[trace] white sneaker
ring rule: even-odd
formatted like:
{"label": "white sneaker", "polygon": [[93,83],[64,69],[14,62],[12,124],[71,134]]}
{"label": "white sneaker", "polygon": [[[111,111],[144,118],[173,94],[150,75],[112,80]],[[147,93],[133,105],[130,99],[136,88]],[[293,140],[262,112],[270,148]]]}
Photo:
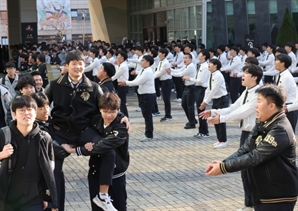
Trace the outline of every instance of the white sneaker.
{"label": "white sneaker", "polygon": [[255,210],[251,207],[246,207],[246,206],[242,208],[237,210],[238,211],[253,211]]}
{"label": "white sneaker", "polygon": [[176,98],[177,99],[173,99],[173,102],[177,102],[178,99]]}
{"label": "white sneaker", "polygon": [[227,146],[227,142],[219,142],[218,144],[214,146],[215,149],[224,148]]}
{"label": "white sneaker", "polygon": [[219,142],[216,142],[212,145],[215,146],[221,143],[222,142],[217,141]]}
{"label": "white sneaker", "polygon": [[145,136],[141,138],[140,141],[143,142],[148,142],[153,141],[153,138],[149,138]]}
{"label": "white sneaker", "polygon": [[105,194],[104,199],[101,199],[99,195],[97,194],[92,200],[97,206],[101,208],[105,211],[117,211],[117,209],[115,209],[111,201],[110,196],[107,195],[109,194]]}
{"label": "white sneaker", "polygon": [[176,101],[176,102],[181,103],[182,101],[181,97],[180,99],[179,97]]}
{"label": "white sneaker", "polygon": [[135,110],[135,111],[140,112],[141,112],[141,108],[139,107],[138,106]]}

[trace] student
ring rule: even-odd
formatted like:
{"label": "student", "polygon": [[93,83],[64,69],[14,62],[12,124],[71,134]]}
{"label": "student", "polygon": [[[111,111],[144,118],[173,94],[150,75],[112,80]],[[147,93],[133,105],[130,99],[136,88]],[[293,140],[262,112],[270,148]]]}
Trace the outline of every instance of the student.
{"label": "student", "polygon": [[143,142],[152,141],[153,139],[153,125],[152,112],[156,98],[154,82],[154,77],[153,72],[151,66],[154,62],[154,59],[150,56],[147,55],[142,58],[141,62],[142,70],[138,75],[133,81],[128,81],[122,80],[118,81],[120,87],[121,86],[138,86],[139,101],[141,108],[142,114],[145,120],[145,132],[144,137],[143,137],[139,140]]}
{"label": "student", "polygon": [[115,62],[114,54],[113,50],[107,50],[107,55],[106,53],[107,61],[108,62],[112,64],[116,63]]}
{"label": "student", "polygon": [[32,72],[31,75],[32,75],[35,82],[36,93],[37,92],[44,92],[43,83],[42,76],[40,72],[34,71],[36,72]]}
{"label": "student", "polygon": [[49,83],[48,78],[48,74],[46,65],[45,60],[45,56],[43,54],[39,54],[37,57],[37,63],[38,65],[36,71],[39,71],[41,73],[43,81],[43,87],[46,87],[48,84]]}
{"label": "student", "polygon": [[[118,65],[116,67],[116,72],[114,76],[112,78],[113,81],[128,80],[129,78],[129,71],[127,61],[127,54],[123,51],[117,51],[117,53],[116,53]],[[120,96],[121,102],[120,111],[126,116],[128,117],[128,112],[126,104],[126,96],[128,92],[128,87],[124,86],[120,87],[117,87],[117,91],[119,98]]]}
{"label": "student", "polygon": [[11,108],[15,119],[12,123],[11,121],[9,128],[11,133],[11,140],[9,144],[5,144],[4,132],[0,129],[0,159],[2,162],[0,169],[0,210],[6,211],[15,210],[28,210],[41,211],[47,207],[47,200],[50,199],[53,204],[53,210],[57,210],[57,198],[54,175],[53,173],[54,163],[53,150],[50,136],[46,133],[41,131],[37,123],[34,123],[36,115],[37,104],[30,96],[22,95],[24,96],[17,96],[12,102]]}
{"label": "student", "polygon": [[104,62],[99,70],[97,74],[98,79],[100,80],[99,84],[103,91],[104,92],[115,92],[114,85],[113,86],[112,76],[114,76],[116,71],[114,65],[108,62]]}
{"label": "student", "polygon": [[23,73],[29,69],[28,66],[28,55],[23,53],[21,54],[20,55],[20,67],[19,71],[22,73]]}
{"label": "student", "polygon": [[160,60],[159,64],[158,64],[156,72],[154,74],[154,79],[159,78],[161,86],[162,96],[162,98],[164,102],[165,112],[165,116],[159,120],[162,122],[172,121],[171,108],[171,100],[170,102],[171,96],[171,90],[173,86],[173,82],[172,77],[169,73],[170,73],[170,64],[166,57],[168,53],[168,50],[161,48],[163,49],[159,49],[158,56]]}
{"label": "student", "polygon": [[9,120],[10,122],[11,118],[12,117],[8,118],[8,112],[6,111],[10,111],[10,105],[12,97],[8,89],[4,86],[0,84],[0,118],[0,128],[5,127],[3,126],[9,125]]}
{"label": "student", "polygon": [[[276,56],[275,65],[275,69],[279,71],[280,72],[275,78],[275,84],[280,87],[284,89],[286,94],[286,107],[291,106],[296,100],[296,96],[297,92],[296,85],[295,81],[291,73],[288,69],[291,65],[291,57],[286,54],[280,54]],[[292,126],[294,133],[296,127],[298,115],[298,111],[296,110],[292,111],[286,112],[286,115],[290,122]]]}
{"label": "student", "polygon": [[[257,93],[254,92],[260,87],[259,83],[262,78],[262,70],[259,66],[252,64],[243,67],[242,84],[246,89],[236,101],[236,102],[228,107],[229,108],[207,110],[201,113],[200,116],[205,119],[209,117],[213,117],[207,121],[208,123],[215,124],[236,120],[240,121],[241,134],[240,139],[240,147],[243,145],[249,134],[255,125],[256,114],[255,110],[255,106],[257,102]],[[238,211],[253,210],[253,197],[249,187],[249,181],[248,174],[247,170],[242,170],[241,175],[244,191],[245,200],[244,201],[245,207],[244,207]]]}
{"label": "student", "polygon": [[230,82],[229,87],[231,102],[233,103],[238,99],[239,91],[240,93],[241,79],[242,74],[241,69],[242,67],[241,60],[238,56],[238,51],[239,53],[238,47],[234,46],[232,46],[230,51],[231,59],[229,62],[229,64],[224,67],[223,66],[220,70],[222,71],[229,72],[230,76],[229,81]]}
{"label": "student", "polygon": [[[275,46],[271,44],[270,46],[269,44],[266,50],[267,52],[266,58],[265,56],[264,60],[259,62],[260,66],[263,68],[264,72],[270,72],[275,69],[274,60],[275,62],[275,57],[273,53],[273,51],[275,48]],[[265,83],[273,83],[273,77],[268,75],[265,75],[264,80]]]}
{"label": "student", "polygon": [[290,42],[287,42],[285,45],[284,49],[286,50],[288,55],[291,59],[291,64],[288,68],[288,69],[292,74],[295,73],[296,68],[297,64],[296,57],[292,50],[294,50],[294,44]]}
{"label": "student", "polygon": [[[173,69],[178,68],[179,68],[183,67],[184,63],[183,62],[183,46],[179,44],[176,44],[174,49],[175,49],[176,54],[171,65]],[[176,99],[172,100],[179,103],[181,103],[182,99],[183,87],[183,82],[181,77],[173,77],[174,85],[175,83],[176,95]]]}
{"label": "student", "polygon": [[249,186],[252,191],[254,199],[254,211],[293,211],[297,200],[298,188],[296,160],[296,140],[291,125],[285,115],[283,109],[283,105],[285,102],[285,91],[273,84],[268,84],[256,90],[258,97],[256,107],[258,122],[242,146],[233,154],[222,161],[213,161],[205,171],[208,176],[215,176],[247,169],[250,180]]}
{"label": "student", "polygon": [[[182,107],[185,113],[188,120],[188,121],[184,127],[184,129],[188,129],[195,128],[197,127],[195,126],[197,122],[195,118],[194,104],[195,102],[195,90],[194,81],[186,80],[184,80],[184,89],[182,97]],[[183,68],[179,69],[172,69],[171,71],[171,75],[175,77],[183,77],[182,80],[185,76],[190,78],[194,78],[196,74],[196,70],[195,66],[192,61],[192,55],[189,53],[185,53],[183,59],[185,64]]]}
{"label": "student", "polygon": [[[84,146],[74,149],[67,145],[63,145],[69,153],[76,153],[79,155],[90,155],[88,179],[89,185],[90,198],[95,204],[92,203],[92,211],[98,211],[102,210],[97,207],[98,206],[106,210],[111,210],[126,211],[126,201],[127,197],[126,190],[126,180],[125,171],[127,170],[129,163],[129,155],[128,150],[129,136],[124,124],[121,124],[121,117],[117,115],[120,107],[120,98],[114,93],[104,93],[99,100],[99,104],[100,114],[97,115],[91,120],[93,128],[97,130],[101,134],[103,134],[102,138],[95,143],[88,143]],[[115,154],[115,162],[103,158],[106,153],[110,151]],[[109,184],[108,186],[104,186],[101,184]],[[112,205],[109,195],[113,201]],[[111,162],[112,166],[108,166]]]}
{"label": "student", "polygon": [[[220,109],[228,107],[229,103],[229,98],[228,98],[224,80],[224,78],[220,71],[221,65],[220,61],[217,59],[212,59],[209,61],[209,65],[208,67],[211,74],[209,78],[209,82],[207,87],[203,101],[200,105],[199,109],[204,110],[209,102],[213,100],[212,110],[213,109]],[[217,136],[218,142],[214,143],[213,147],[216,149],[221,148],[223,148],[227,146],[226,124],[227,123],[218,123],[220,124],[215,124],[215,128]]]}
{"label": "student", "polygon": [[15,89],[18,82],[19,77],[16,73],[16,68],[14,63],[12,62],[7,62],[5,65],[5,70],[7,73],[8,74],[1,79],[0,79],[2,84],[8,89],[11,96],[13,97],[17,94],[16,93]]}
{"label": "student", "polygon": [[99,53],[98,49],[94,48],[92,48],[89,50],[89,54],[90,56],[93,60],[91,64],[87,67],[85,68],[84,72],[86,73],[92,71],[93,80],[94,82],[98,82],[97,73],[100,67],[100,63],[98,57]]}
{"label": "student", "polygon": [[36,92],[35,86],[35,82],[33,78],[30,74],[26,74],[28,75],[21,76],[18,81],[18,84],[16,85],[17,95],[26,95],[30,96],[31,94]]}

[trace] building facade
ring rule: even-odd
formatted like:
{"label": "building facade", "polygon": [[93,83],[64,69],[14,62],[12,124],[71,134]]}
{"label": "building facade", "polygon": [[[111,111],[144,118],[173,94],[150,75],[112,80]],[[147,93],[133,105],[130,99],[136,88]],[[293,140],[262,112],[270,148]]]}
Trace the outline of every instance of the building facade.
{"label": "building facade", "polygon": [[146,39],[157,41],[161,41],[166,40],[170,41],[179,39],[191,41],[197,44],[204,43],[208,48],[216,47],[220,44],[234,44],[239,43],[245,46],[245,35],[254,35],[256,43],[261,45],[263,42],[274,43],[284,15],[286,7],[290,10],[297,29],[298,29],[298,0],[128,0],[128,11],[129,37],[137,41],[142,41]]}

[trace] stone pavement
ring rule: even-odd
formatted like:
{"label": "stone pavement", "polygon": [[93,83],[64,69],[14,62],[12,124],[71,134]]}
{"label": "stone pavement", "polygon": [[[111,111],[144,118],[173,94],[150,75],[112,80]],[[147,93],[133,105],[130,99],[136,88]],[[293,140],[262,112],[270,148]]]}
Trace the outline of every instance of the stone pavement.
{"label": "stone pavement", "polygon": [[[140,112],[134,111],[137,106],[137,98],[131,94],[128,97],[128,109],[131,123],[130,146],[130,164],[127,175],[128,211],[235,211],[243,206],[243,190],[240,177],[240,173],[232,173],[215,177],[206,177],[204,171],[208,163],[214,160],[221,160],[233,153],[239,147],[240,131],[237,121],[228,123],[228,147],[223,149],[213,149],[212,145],[216,140],[216,134],[213,126],[209,126],[210,138],[198,139],[193,137],[197,129],[184,130],[183,127],[187,120],[179,103],[173,102],[172,109],[173,121],[161,123],[159,120],[164,112],[163,100],[158,100],[159,108],[162,115],[154,117],[154,141],[142,144],[139,140],[142,136],[144,132],[144,121]],[[66,181],[66,211],[72,211],[77,210],[81,211],[90,210],[90,206],[87,182],[88,157],[79,157],[72,155],[66,159],[64,166]],[[298,206],[296,206],[296,211],[298,211]]]}

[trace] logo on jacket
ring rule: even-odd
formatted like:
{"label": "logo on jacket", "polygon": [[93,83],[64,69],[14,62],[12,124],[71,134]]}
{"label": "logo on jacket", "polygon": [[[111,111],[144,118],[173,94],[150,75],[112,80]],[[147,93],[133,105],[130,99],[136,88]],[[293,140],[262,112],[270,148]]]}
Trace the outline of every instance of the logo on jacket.
{"label": "logo on jacket", "polygon": [[116,137],[118,135],[118,131],[113,130],[113,133]]}
{"label": "logo on jacket", "polygon": [[256,138],[255,142],[256,146],[258,146],[262,140],[262,136],[260,135]]}
{"label": "logo on jacket", "polygon": [[88,92],[83,92],[81,95],[82,99],[85,101],[87,101],[89,99],[90,95]]}
{"label": "logo on jacket", "polygon": [[277,147],[277,142],[276,142],[274,137],[268,134],[264,139],[264,141],[268,143],[274,147]]}

